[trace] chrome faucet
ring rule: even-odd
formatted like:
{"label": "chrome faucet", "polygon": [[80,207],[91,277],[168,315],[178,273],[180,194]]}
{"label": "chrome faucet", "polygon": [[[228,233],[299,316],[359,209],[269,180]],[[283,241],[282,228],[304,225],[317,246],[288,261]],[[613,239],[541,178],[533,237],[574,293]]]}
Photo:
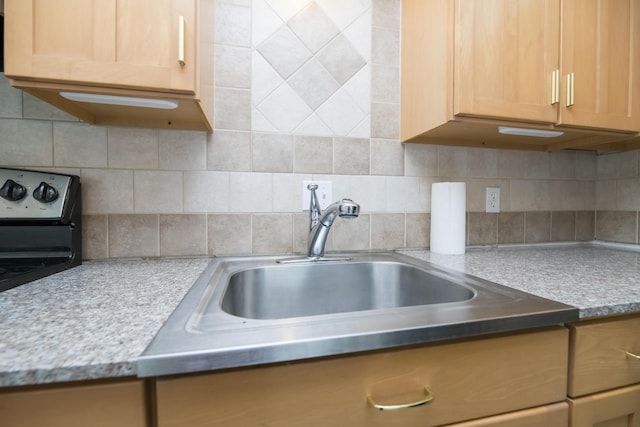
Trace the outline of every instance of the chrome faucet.
{"label": "chrome faucet", "polygon": [[324,212],[321,212],[316,192],[318,184],[310,184],[306,187],[311,191],[309,215],[310,223],[308,257],[313,258],[319,258],[324,256],[324,251],[327,237],[334,220],[339,217],[350,219],[359,217],[360,206],[351,200],[345,198],[335,202],[326,208]]}

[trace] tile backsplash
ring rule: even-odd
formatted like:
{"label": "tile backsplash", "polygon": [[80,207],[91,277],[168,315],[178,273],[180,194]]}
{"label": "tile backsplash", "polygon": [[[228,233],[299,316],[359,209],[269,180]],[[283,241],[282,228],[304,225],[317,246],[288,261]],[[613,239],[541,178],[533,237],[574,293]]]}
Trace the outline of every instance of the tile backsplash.
{"label": "tile backsplash", "polygon": [[[332,180],[334,199],[349,197],[361,204],[363,214],[354,221],[337,220],[329,239],[327,250],[388,249],[429,246],[431,183],[442,181],[467,182],[467,243],[474,245],[603,239],[637,244],[639,240],[640,180],[638,151],[606,155],[577,151],[546,153],[399,143],[400,0],[309,1],[247,0],[216,0],[214,133],[89,126],[11,86],[0,73],[0,165],[53,170],[81,175],[83,190],[84,258],[267,253],[299,253],[305,250],[309,218],[302,210],[301,181],[309,179]],[[501,214],[484,214],[484,194],[487,186],[501,187]]]}

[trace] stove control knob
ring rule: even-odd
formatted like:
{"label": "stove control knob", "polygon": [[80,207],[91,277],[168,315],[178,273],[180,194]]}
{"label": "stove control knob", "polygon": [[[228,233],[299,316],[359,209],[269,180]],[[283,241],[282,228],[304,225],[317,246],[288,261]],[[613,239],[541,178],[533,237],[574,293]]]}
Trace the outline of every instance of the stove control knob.
{"label": "stove control knob", "polygon": [[49,203],[55,201],[58,197],[58,191],[52,186],[44,182],[41,182],[38,187],[34,190],[32,196],[37,200],[44,203]]}
{"label": "stove control knob", "polygon": [[0,197],[10,201],[18,201],[25,197],[27,193],[26,188],[18,183],[10,179],[8,179],[0,189]]}

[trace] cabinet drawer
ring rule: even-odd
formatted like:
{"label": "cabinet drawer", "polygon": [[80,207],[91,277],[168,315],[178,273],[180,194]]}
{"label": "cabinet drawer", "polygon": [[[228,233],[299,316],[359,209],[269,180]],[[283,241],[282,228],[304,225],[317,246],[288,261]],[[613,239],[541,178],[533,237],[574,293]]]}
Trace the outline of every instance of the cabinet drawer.
{"label": "cabinet drawer", "polygon": [[29,427],[36,426],[59,427],[146,427],[148,422],[144,381],[139,380],[73,385],[58,385],[39,387],[15,388],[0,392],[0,426],[5,427]]}
{"label": "cabinet drawer", "polygon": [[570,326],[571,332],[570,347],[571,361],[570,365],[569,396],[574,397],[640,382],[640,358],[632,357],[640,355],[640,316],[603,321],[579,323]]}
{"label": "cabinet drawer", "polygon": [[[530,333],[339,357],[175,378],[159,379],[156,383],[158,415],[158,426],[163,427],[189,425],[194,427],[266,425],[275,426],[324,426],[329,425],[370,426],[430,426],[451,423],[563,401],[566,396],[568,349],[568,330],[558,327]],[[423,399],[427,388],[435,397],[430,403],[401,410],[378,410],[371,406],[369,399],[382,404],[400,404]]]}
{"label": "cabinet drawer", "polygon": [[449,427],[567,427],[569,422],[569,412],[567,402],[558,403],[495,416],[459,423],[449,425]]}
{"label": "cabinet drawer", "polygon": [[576,399],[569,399],[571,427],[634,427],[640,425],[640,385],[635,385],[621,388]]}

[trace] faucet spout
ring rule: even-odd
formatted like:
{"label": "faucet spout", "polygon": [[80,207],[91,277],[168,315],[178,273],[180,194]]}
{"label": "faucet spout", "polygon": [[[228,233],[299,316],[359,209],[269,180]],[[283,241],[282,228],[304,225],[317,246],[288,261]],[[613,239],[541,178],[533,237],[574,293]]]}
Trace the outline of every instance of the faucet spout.
{"label": "faucet spout", "polygon": [[[313,217],[310,212],[311,220],[311,224],[309,236],[309,246],[308,257],[318,258],[324,256],[324,251],[327,238],[331,227],[336,218],[340,217],[348,219],[356,218],[359,216],[360,206],[351,199],[343,199],[335,202],[326,208],[321,214],[318,207],[319,218],[315,224],[313,222]],[[313,206],[313,200],[315,195],[315,191],[310,189],[312,192],[311,206]]]}

